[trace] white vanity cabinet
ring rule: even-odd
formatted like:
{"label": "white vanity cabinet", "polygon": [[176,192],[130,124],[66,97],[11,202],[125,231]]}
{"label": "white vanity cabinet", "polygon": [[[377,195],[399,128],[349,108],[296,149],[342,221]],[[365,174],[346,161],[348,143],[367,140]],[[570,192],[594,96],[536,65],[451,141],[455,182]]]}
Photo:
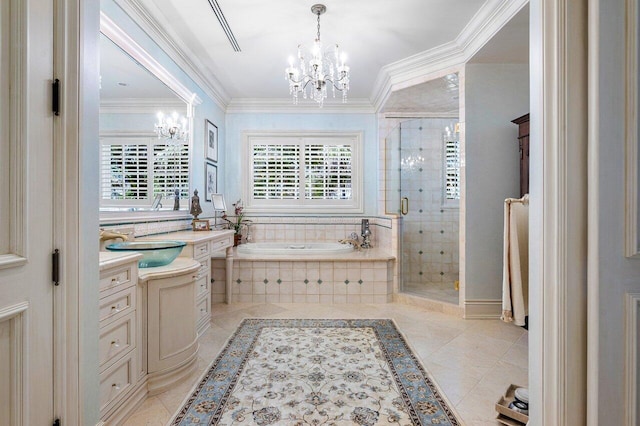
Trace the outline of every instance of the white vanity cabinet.
{"label": "white vanity cabinet", "polygon": [[130,254],[116,253],[100,253],[100,270],[98,310],[99,314],[99,336],[98,351],[100,371],[99,393],[100,397],[100,415],[103,420],[116,416],[121,406],[128,402],[141,386],[140,380],[144,375],[143,367],[141,363],[142,356],[141,331],[141,311],[137,294],[138,274],[138,259],[142,256],[137,253]]}
{"label": "white vanity cabinet", "polygon": [[198,336],[202,335],[210,325],[211,313],[211,256],[215,253],[231,248],[233,245],[234,230],[216,230],[212,231],[181,231],[158,235],[144,237],[140,240],[172,240],[185,242],[187,244],[179,256],[194,259],[202,265],[196,275],[195,292],[196,290],[195,318]]}
{"label": "white vanity cabinet", "polygon": [[145,333],[146,337],[147,387],[150,396],[167,390],[192,373],[196,365],[198,345],[197,339],[195,306],[198,276],[201,266],[199,262],[189,258],[179,257],[167,266],[141,269],[139,278],[143,304],[146,309]]}

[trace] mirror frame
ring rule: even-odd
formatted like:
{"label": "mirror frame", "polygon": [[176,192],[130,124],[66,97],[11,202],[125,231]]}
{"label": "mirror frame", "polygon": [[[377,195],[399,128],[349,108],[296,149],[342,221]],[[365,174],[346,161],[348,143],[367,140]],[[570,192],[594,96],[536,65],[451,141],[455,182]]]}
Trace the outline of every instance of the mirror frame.
{"label": "mirror frame", "polygon": [[[189,128],[188,141],[190,153],[193,154],[194,142],[194,111],[196,106],[202,103],[202,99],[195,93],[191,91],[165,68],[148,52],[142,47],[128,34],[108,17],[105,13],[100,11],[100,32],[175,93],[186,105],[187,117]],[[105,224],[112,222],[120,222],[124,219],[131,221],[143,221],[153,218],[160,217],[164,219],[189,217],[188,209],[177,211],[156,211],[140,212],[118,211],[112,212],[100,211],[100,223]],[[189,156],[189,169],[191,173],[194,164],[193,155]],[[189,184],[189,194],[192,190],[192,183],[190,175]]]}

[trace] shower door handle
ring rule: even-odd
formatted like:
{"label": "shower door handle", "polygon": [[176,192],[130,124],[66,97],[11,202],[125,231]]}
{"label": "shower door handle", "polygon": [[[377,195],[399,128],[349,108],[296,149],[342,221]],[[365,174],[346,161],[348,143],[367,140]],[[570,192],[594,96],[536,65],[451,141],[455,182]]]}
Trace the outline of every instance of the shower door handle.
{"label": "shower door handle", "polygon": [[400,210],[402,215],[407,215],[409,210],[409,199],[406,197],[402,197],[401,199],[401,203]]}

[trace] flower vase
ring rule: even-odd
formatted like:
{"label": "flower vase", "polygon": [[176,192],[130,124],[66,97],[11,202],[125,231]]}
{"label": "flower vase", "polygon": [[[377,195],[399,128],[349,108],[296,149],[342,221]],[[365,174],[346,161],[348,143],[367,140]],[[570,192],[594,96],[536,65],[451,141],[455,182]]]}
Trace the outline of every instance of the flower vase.
{"label": "flower vase", "polygon": [[237,246],[241,244],[242,236],[241,234],[234,234],[234,246]]}

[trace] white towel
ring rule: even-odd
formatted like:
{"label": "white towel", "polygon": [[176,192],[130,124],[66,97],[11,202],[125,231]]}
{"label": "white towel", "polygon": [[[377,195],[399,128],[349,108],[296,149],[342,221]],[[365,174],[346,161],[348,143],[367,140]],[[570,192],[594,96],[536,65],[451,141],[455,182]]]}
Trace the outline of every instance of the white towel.
{"label": "white towel", "polygon": [[502,320],[506,322],[513,321],[515,325],[521,326],[525,325],[525,318],[528,313],[528,194],[520,200],[506,199],[504,207],[504,244],[503,267],[503,281]]}

